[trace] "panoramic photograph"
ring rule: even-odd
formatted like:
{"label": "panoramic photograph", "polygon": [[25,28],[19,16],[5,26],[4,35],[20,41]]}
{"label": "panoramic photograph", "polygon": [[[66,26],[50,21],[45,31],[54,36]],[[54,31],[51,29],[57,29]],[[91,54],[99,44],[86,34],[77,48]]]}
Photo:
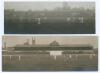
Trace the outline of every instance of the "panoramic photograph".
{"label": "panoramic photograph", "polygon": [[10,72],[11,71],[16,71],[14,72],[23,71],[98,71],[98,37],[96,36],[3,36],[2,39],[2,71]]}
{"label": "panoramic photograph", "polygon": [[24,1],[15,1],[17,2],[11,1],[5,1],[4,4],[4,33],[7,34],[95,34],[95,2],[81,2],[77,1],[77,2],[72,1],[58,2],[38,1],[39,2],[33,1],[26,2]]}

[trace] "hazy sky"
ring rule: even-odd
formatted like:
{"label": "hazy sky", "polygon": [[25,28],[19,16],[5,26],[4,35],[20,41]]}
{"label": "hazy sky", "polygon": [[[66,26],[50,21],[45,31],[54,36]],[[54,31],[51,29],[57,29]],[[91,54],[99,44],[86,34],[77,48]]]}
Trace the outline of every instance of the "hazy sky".
{"label": "hazy sky", "polygon": [[[8,9],[22,10],[26,11],[27,10],[42,10],[46,9],[51,10],[55,8],[56,7],[62,7],[64,3],[65,2],[5,2],[4,5],[5,7],[3,8]],[[95,3],[93,2],[68,2],[66,3],[72,7],[78,7],[81,6],[79,7],[91,8],[95,6]]]}
{"label": "hazy sky", "polygon": [[[55,40],[55,41],[59,42],[60,45],[68,44],[66,45],[71,44],[88,44],[93,45],[96,49],[98,46],[98,37],[94,36],[80,36],[82,37],[78,36],[74,37],[76,36],[37,36],[35,37],[36,39],[36,44],[48,44]],[[30,36],[4,36],[3,39],[3,45],[5,41],[7,45],[7,46],[11,46],[9,47],[17,45],[18,44],[22,44],[27,41],[28,38],[29,40],[30,45],[32,41],[32,37]]]}

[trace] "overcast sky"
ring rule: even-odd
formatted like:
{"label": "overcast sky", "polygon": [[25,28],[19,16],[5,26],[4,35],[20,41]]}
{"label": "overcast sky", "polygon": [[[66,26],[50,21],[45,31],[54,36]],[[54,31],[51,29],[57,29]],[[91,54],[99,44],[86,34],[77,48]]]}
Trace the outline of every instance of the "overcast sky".
{"label": "overcast sky", "polygon": [[[4,5],[5,7],[3,8],[8,9],[22,10],[26,11],[27,10],[42,10],[46,9],[51,10],[57,7],[62,7],[64,3],[65,2],[5,2]],[[67,2],[68,5],[72,7],[79,7],[92,8],[96,5],[95,4],[94,2]]]}
{"label": "overcast sky", "polygon": [[[36,38],[36,44],[48,44],[55,40],[55,41],[59,42],[60,45],[68,44],[66,45],[71,44],[69,45],[74,44],[82,44],[80,45],[85,44],[89,44],[96,48],[98,47],[98,38],[95,36],[80,36],[82,37],[78,36],[74,37],[76,36],[38,36],[34,38]],[[3,39],[3,45],[5,41],[7,45],[7,46],[11,46],[9,47],[17,45],[18,44],[22,44],[27,41],[28,38],[29,40],[30,45],[32,41],[32,37],[30,36],[4,36]]]}

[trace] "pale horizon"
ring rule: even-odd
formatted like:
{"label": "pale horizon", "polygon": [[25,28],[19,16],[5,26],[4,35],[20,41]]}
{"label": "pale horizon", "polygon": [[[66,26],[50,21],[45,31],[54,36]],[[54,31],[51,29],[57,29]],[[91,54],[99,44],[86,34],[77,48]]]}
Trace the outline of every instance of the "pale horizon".
{"label": "pale horizon", "polygon": [[[7,9],[14,9],[20,11],[34,10],[32,11],[37,10],[41,10],[39,11],[44,10],[48,9],[46,10],[52,10],[56,8],[57,7],[63,7],[63,3],[65,2],[46,2],[48,1],[40,2],[42,1],[38,2],[22,2],[24,1],[20,2],[16,2],[10,1],[12,2],[4,2],[4,8]],[[89,8],[90,9],[95,7],[95,2],[76,2],[72,1],[74,2],[66,2],[68,5],[69,6],[73,8],[74,7],[78,7]]]}
{"label": "pale horizon", "polygon": [[[58,45],[91,45],[95,48],[98,48],[98,37],[94,36],[37,36],[35,37],[36,39],[36,44],[38,45],[42,45],[40,44],[45,45],[49,45],[51,42],[56,41],[60,44]],[[3,45],[4,47],[4,42],[6,42],[6,46],[8,47],[12,47],[16,45],[20,45],[25,43],[27,40],[28,39],[29,40],[29,44],[32,44],[32,36],[3,36]]]}

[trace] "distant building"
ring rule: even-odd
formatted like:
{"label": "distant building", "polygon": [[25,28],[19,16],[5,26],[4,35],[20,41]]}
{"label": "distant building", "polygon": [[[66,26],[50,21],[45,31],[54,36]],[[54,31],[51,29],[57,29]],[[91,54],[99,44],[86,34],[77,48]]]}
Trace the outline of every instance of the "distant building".
{"label": "distant building", "polygon": [[67,2],[63,2],[62,6],[63,10],[71,9],[70,8],[70,7]]}
{"label": "distant building", "polygon": [[93,46],[89,45],[61,45],[56,41],[54,41],[47,45],[38,45],[37,46],[36,41],[34,37],[34,41],[32,37],[32,44],[30,45],[27,40],[27,44],[19,45],[15,46],[14,49],[14,50],[19,51],[65,51],[62,53],[85,53],[83,52],[88,53],[93,53]]}
{"label": "distant building", "polygon": [[59,43],[56,41],[54,41],[50,43],[50,46],[59,46]]}

